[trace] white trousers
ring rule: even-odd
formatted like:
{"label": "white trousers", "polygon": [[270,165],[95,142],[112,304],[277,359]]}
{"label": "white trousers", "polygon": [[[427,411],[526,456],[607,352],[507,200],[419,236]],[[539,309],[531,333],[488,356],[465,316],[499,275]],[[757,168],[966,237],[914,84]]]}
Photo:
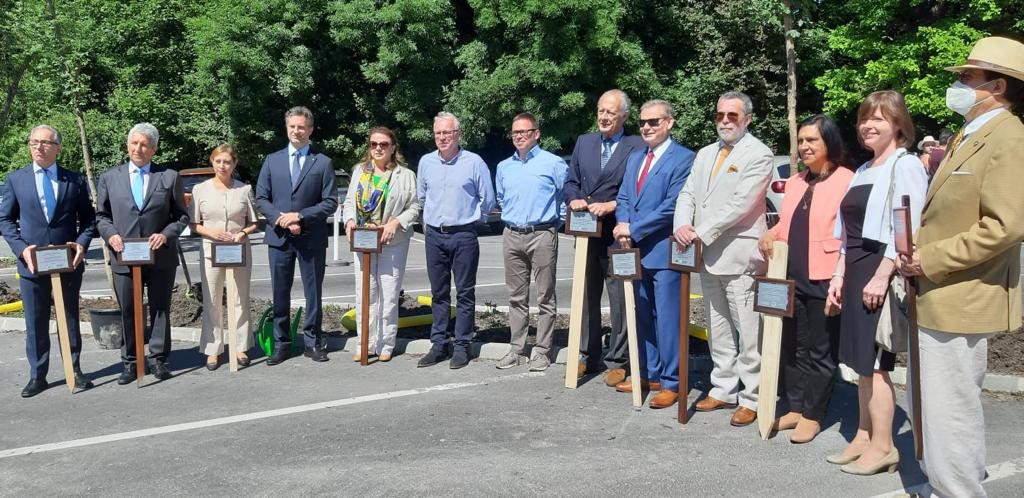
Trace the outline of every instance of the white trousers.
{"label": "white trousers", "polygon": [[922,467],[929,480],[930,490],[925,490],[925,495],[946,498],[971,498],[988,496],[981,484],[985,477],[986,446],[984,417],[981,396],[982,385],[987,368],[987,354],[989,334],[954,334],[941,332],[921,327],[919,336],[923,442],[924,447]]}
{"label": "white trousers", "polygon": [[[402,244],[383,246],[381,254],[370,254],[369,327],[370,331],[368,352],[372,354],[392,353],[396,343],[398,324],[399,300],[409,246],[409,241]],[[362,333],[362,254],[354,254],[356,298],[357,349]]]}
{"label": "white trousers", "polygon": [[[224,324],[226,320],[224,302],[224,296],[226,292],[228,268],[210,266],[210,261],[204,257],[203,307],[200,349],[205,355],[220,355],[224,350]],[[236,352],[246,352],[252,345],[252,335],[250,331],[250,267],[245,267],[231,268],[234,278],[230,284],[238,288],[234,301],[229,300],[228,305],[235,309],[236,322],[229,325],[235,333]]]}
{"label": "white trousers", "polygon": [[[709,332],[709,346],[713,362],[710,396],[718,400],[734,403],[753,410],[757,409],[760,375],[760,343],[761,331],[759,314],[753,310],[754,277],[750,275],[713,275],[705,272],[700,275]],[[744,385],[740,391],[740,381]]]}

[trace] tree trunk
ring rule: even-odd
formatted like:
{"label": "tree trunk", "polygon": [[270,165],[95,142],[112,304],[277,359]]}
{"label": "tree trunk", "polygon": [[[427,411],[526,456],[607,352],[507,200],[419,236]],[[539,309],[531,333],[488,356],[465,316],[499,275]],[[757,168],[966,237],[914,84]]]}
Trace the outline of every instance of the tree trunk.
{"label": "tree trunk", "polygon": [[783,0],[785,10],[783,16],[785,40],[785,48],[787,68],[787,119],[789,124],[790,146],[789,154],[790,158],[790,174],[796,174],[798,157],[797,142],[796,99],[797,84],[796,75],[796,68],[797,58],[793,34],[792,0]]}
{"label": "tree trunk", "polygon": [[0,133],[3,133],[6,128],[13,102],[20,86],[20,81],[27,69],[27,64],[26,64],[16,70],[7,89],[6,96],[2,109],[0,109]]}

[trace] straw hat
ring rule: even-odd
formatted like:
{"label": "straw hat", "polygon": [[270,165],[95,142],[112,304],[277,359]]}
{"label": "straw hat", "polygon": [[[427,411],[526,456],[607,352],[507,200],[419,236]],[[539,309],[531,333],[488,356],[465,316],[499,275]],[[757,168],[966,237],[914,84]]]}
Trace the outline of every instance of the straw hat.
{"label": "straw hat", "polygon": [[929,135],[923,138],[918,144],[917,148],[922,151],[925,145],[930,143],[936,145],[939,143],[933,136]]}
{"label": "straw hat", "polygon": [[1000,37],[987,37],[977,41],[964,64],[945,68],[948,71],[958,73],[971,68],[996,72],[1019,80],[1024,81],[1024,44],[1012,39]]}

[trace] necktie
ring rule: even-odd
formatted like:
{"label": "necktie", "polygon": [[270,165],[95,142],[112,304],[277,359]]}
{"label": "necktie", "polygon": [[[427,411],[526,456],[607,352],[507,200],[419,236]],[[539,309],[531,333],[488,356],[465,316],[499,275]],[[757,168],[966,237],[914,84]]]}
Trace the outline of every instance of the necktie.
{"label": "necktie", "polygon": [[652,161],[654,157],[653,149],[651,149],[646,156],[645,162],[640,174],[639,178],[637,182],[637,192],[640,192],[650,168]]}
{"label": "necktie", "polygon": [[956,151],[959,147],[963,140],[964,136],[964,131],[962,127],[950,142],[946,149],[946,159],[948,160]]}
{"label": "necktie", "polygon": [[41,173],[43,174],[42,187],[46,209],[46,215],[48,221],[52,220],[55,212],[56,204],[56,197],[49,173],[47,169],[40,169]]}
{"label": "necktie", "polygon": [[709,180],[713,180],[718,173],[725,159],[729,154],[734,146],[724,146],[721,147],[717,157],[716,162],[712,170]]}
{"label": "necktie", "polygon": [[136,176],[132,183],[132,192],[135,204],[140,211],[142,210],[145,192],[144,185],[144,177],[145,171],[140,168],[136,170]]}
{"label": "necktie", "polygon": [[300,161],[301,154],[299,152],[295,152],[293,156],[293,161],[291,167],[291,182],[293,187],[297,184],[301,168]]}
{"label": "necktie", "polygon": [[601,161],[600,166],[603,171],[611,155],[611,150],[612,142],[609,138],[602,141],[602,148]]}

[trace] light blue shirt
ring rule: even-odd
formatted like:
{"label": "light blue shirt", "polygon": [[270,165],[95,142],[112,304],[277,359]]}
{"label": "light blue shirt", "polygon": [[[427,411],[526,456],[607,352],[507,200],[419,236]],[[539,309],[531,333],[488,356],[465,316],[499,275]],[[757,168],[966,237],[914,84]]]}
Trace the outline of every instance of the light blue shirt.
{"label": "light blue shirt", "polygon": [[[58,182],[57,175],[57,164],[55,163],[48,168],[44,168],[33,162],[33,169],[37,193],[37,196],[45,216],[49,219],[52,215],[47,210],[43,188],[43,178],[44,176],[50,180],[54,192],[55,198],[59,200]],[[40,170],[45,173],[40,174]]]}
{"label": "light blue shirt", "polygon": [[148,187],[151,175],[151,162],[139,167],[129,160],[128,164],[129,174],[129,185],[134,185],[135,178],[141,170],[143,177],[143,199],[148,192]]}
{"label": "light blue shirt", "polygon": [[520,159],[517,153],[498,164],[495,180],[498,204],[502,207],[502,220],[510,226],[523,227],[559,222],[564,219],[565,209],[564,197],[562,191],[569,167],[561,158],[535,145],[527,154],[525,159]]}
{"label": "light blue shirt", "polygon": [[422,209],[424,224],[435,227],[447,227],[464,225],[481,221],[495,207],[495,199],[490,172],[486,164],[480,156],[461,148],[458,153],[449,161],[442,160],[438,151],[423,155],[418,163],[417,180],[417,193]]}
{"label": "light blue shirt", "polygon": [[291,164],[294,162],[294,157],[297,151],[300,155],[299,158],[300,172],[305,164],[309,151],[310,146],[311,145],[307,144],[300,149],[295,149],[293,145],[289,142],[287,149],[288,149],[288,153],[289,169],[291,168]]}

